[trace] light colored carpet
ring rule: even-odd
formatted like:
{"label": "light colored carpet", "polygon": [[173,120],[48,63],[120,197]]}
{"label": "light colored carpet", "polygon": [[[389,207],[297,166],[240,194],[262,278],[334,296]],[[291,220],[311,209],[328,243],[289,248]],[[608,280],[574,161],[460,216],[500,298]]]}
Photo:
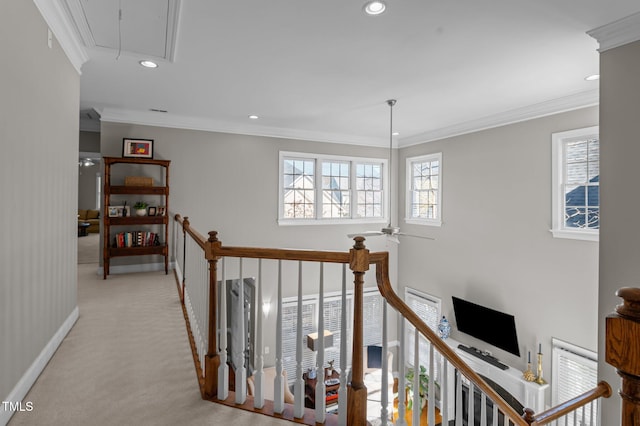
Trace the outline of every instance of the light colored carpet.
{"label": "light colored carpet", "polygon": [[86,236],[78,237],[78,245],[77,264],[98,263],[99,261],[99,254],[100,234],[96,233],[90,233]]}
{"label": "light colored carpet", "polygon": [[78,269],[78,297],[80,317],[24,400],[33,404],[33,412],[17,412],[10,422],[10,426],[29,425],[220,425],[282,425],[288,422],[202,400],[200,394],[182,312],[173,275],[160,272],[123,275],[110,275],[106,281],[96,275],[95,264],[79,264]]}

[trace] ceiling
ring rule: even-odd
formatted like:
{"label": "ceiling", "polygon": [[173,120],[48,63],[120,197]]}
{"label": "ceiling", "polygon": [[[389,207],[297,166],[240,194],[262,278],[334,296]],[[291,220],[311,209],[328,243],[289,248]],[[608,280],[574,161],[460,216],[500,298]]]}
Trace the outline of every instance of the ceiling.
{"label": "ceiling", "polygon": [[[238,0],[234,1],[206,0],[65,0],[90,58],[81,68],[81,116],[90,117],[87,111],[96,110],[104,120],[228,132],[380,146],[389,145],[389,109],[386,99],[397,98],[393,121],[399,147],[598,103],[598,81],[584,81],[586,76],[598,73],[598,43],[585,32],[640,11],[638,0],[386,0],[386,13],[374,17],[363,14],[364,0]],[[137,62],[151,58],[160,64],[156,69],[145,69]],[[256,121],[247,117],[252,114],[260,116]]]}

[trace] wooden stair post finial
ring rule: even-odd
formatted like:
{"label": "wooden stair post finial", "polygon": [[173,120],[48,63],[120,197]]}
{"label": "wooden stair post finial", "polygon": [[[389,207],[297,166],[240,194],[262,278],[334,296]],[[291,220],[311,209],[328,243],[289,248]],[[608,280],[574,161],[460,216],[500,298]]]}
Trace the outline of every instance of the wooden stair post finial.
{"label": "wooden stair post finial", "polygon": [[622,401],[621,426],[640,425],[640,288],[627,288],[620,288],[615,294],[623,299],[623,304],[616,306],[616,312],[606,317],[606,336],[605,341],[606,345],[606,362],[615,367],[622,380],[622,387],[619,391]]}
{"label": "wooden stair post finial", "polygon": [[355,245],[350,251],[350,268],[353,272],[354,276],[354,289],[353,298],[354,302],[353,335],[352,374],[352,379],[348,391],[347,399],[348,403],[347,424],[352,425],[365,425],[367,413],[367,389],[364,383],[363,370],[363,297],[364,275],[369,268],[369,251],[364,244],[365,238],[361,236],[354,237]]}

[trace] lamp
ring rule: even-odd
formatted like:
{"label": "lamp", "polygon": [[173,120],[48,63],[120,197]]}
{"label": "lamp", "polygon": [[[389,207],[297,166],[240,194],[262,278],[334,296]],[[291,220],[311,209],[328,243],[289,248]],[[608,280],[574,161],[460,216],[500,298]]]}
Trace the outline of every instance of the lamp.
{"label": "lamp", "polygon": [[[319,344],[319,336],[317,332],[307,334],[307,346],[311,351],[316,352],[318,348]],[[333,333],[328,330],[324,330],[324,348],[333,347]]]}

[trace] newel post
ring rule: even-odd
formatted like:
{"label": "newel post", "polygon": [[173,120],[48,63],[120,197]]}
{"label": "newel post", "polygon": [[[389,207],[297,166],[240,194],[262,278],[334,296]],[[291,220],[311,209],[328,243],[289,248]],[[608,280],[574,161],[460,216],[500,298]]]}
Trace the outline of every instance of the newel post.
{"label": "newel post", "polygon": [[640,288],[621,288],[615,294],[623,299],[623,304],[616,307],[616,312],[606,317],[606,362],[615,367],[622,380],[622,387],[619,392],[622,399],[622,405],[621,426],[632,426],[640,425]]}
{"label": "newel post", "polygon": [[204,393],[205,397],[209,399],[217,396],[218,375],[218,371],[220,363],[220,358],[218,354],[217,333],[217,317],[216,313],[217,305],[217,269],[218,257],[215,250],[221,248],[221,242],[218,240],[216,231],[210,231],[205,252],[205,256],[209,264],[209,293],[208,326],[208,343],[207,354],[205,360],[205,376]]}
{"label": "newel post", "polygon": [[364,237],[359,236],[354,238],[355,243],[354,247],[350,250],[350,268],[353,272],[354,276],[354,292],[353,345],[351,378],[351,382],[348,390],[347,401],[348,405],[347,422],[348,425],[365,425],[367,413],[367,389],[364,384],[363,373],[363,297],[364,275],[369,268],[369,250],[365,248],[364,241]]}

